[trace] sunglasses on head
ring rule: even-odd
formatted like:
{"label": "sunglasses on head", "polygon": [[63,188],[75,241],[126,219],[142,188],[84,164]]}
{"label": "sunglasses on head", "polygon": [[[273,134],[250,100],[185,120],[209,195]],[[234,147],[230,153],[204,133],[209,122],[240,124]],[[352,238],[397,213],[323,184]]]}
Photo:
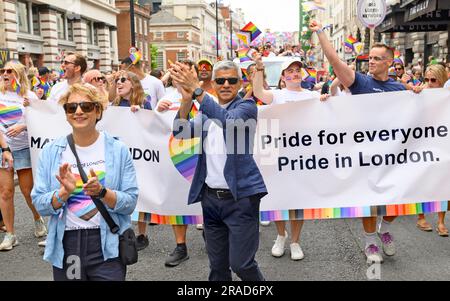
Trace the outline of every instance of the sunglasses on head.
{"label": "sunglasses on head", "polygon": [[115,80],[115,82],[116,84],[120,82],[120,83],[124,83],[129,79],[125,77],[121,77]]}
{"label": "sunglasses on head", "polygon": [[428,83],[428,82],[435,83],[437,82],[437,79],[435,78],[424,78],[424,81]]}
{"label": "sunglasses on head", "polygon": [[77,110],[78,106],[80,107],[83,113],[89,113],[93,111],[97,106],[98,108],[98,104],[93,102],[81,102],[79,103],[66,103],[63,105],[64,111],[65,109],[66,114],[74,114]]}
{"label": "sunglasses on head", "polygon": [[8,74],[12,74],[13,70],[14,69],[0,69],[0,74],[4,74],[6,72]]}
{"label": "sunglasses on head", "polygon": [[220,85],[224,85],[227,80],[230,85],[234,85],[238,83],[239,82],[239,78],[232,77],[234,78],[216,78],[215,80],[216,84]]}

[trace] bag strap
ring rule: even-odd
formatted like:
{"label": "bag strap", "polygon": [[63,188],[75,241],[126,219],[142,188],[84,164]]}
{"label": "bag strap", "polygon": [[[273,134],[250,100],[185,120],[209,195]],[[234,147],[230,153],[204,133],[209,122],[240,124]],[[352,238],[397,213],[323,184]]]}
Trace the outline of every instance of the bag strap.
{"label": "bag strap", "polygon": [[[93,197],[91,197],[92,200],[104,219],[108,225],[112,233],[114,234],[118,233],[120,228],[118,226],[114,221],[107,210],[104,204],[100,199]],[[89,180],[85,172],[81,166],[82,166],[77,153],[76,150],[74,142],[73,135],[71,134],[67,136],[68,143],[76,159],[78,169],[83,183],[85,183]]]}

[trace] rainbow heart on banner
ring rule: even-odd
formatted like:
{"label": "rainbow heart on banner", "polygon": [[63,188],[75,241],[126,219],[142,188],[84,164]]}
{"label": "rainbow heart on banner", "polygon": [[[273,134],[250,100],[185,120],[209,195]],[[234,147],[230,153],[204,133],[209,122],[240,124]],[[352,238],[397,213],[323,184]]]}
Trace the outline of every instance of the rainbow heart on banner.
{"label": "rainbow heart on banner", "polygon": [[[201,138],[183,139],[178,139],[171,135],[169,142],[169,153],[172,161],[175,167],[178,171],[184,178],[190,182],[192,182],[195,172],[197,164],[200,151],[201,143],[200,145]],[[196,117],[198,113],[198,106],[196,102],[195,102],[189,114],[189,118],[192,119]]]}

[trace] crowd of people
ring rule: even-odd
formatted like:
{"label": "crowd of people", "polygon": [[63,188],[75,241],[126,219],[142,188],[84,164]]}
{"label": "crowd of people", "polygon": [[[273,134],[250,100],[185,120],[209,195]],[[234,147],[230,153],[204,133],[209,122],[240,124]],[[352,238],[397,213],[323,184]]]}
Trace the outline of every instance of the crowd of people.
{"label": "crowd of people", "polygon": [[[327,38],[318,22],[312,21],[309,28],[318,35],[322,50],[333,68],[334,74],[324,74],[315,85],[302,81],[302,68],[307,67],[301,58],[304,54],[296,47],[288,46],[275,50],[271,44],[257,49],[252,62],[247,68],[248,81],[243,82],[240,65],[230,61],[212,62],[205,59],[195,62],[188,60],[172,63],[168,71],[154,70],[148,75],[140,63],[127,58],[122,60],[119,71],[104,73],[98,70],[88,70],[86,59],[78,53],[67,53],[61,63],[61,71],[51,71],[45,67],[27,69],[17,61],[8,61],[0,71],[0,140],[2,164],[0,170],[0,231],[5,232],[0,251],[10,251],[19,243],[14,226],[14,172],[17,172],[19,186],[35,221],[34,235],[38,238],[48,237],[39,244],[45,247],[44,259],[53,264],[54,280],[67,280],[67,257],[74,254],[83,259],[83,280],[125,280],[126,267],[118,258],[118,235],[111,233],[102,216],[90,197],[100,198],[122,230],[129,229],[138,194],[135,170],[126,146],[114,139],[107,133],[98,131],[95,126],[109,106],[129,107],[131,111],[154,110],[161,115],[172,107],[174,100],[179,100],[179,112],[174,123],[174,135],[192,137],[180,128],[195,128],[195,122],[206,122],[205,118],[219,120],[219,124],[213,122],[207,132],[193,134],[202,136],[204,142],[189,196],[189,203],[202,202],[204,223],[196,227],[202,231],[210,263],[210,280],[231,280],[231,270],[244,280],[264,280],[255,258],[259,243],[259,204],[267,192],[264,181],[252,156],[217,155],[211,150],[219,148],[228,150],[222,134],[226,129],[226,120],[257,119],[257,105],[273,105],[310,99],[325,101],[331,96],[337,96],[410,90],[419,93],[424,89],[450,87],[450,64],[432,58],[428,66],[415,65],[408,70],[402,62],[394,61],[394,51],[384,44],[375,44],[370,51],[367,74],[355,71],[355,66],[342,61]],[[70,148],[67,136],[57,139],[42,151],[34,180],[32,170],[26,123],[26,106],[39,101],[55,102],[63,106],[79,158],[90,179],[84,184],[77,156]],[[382,252],[389,257],[397,253],[391,225],[397,217],[385,216],[378,221],[376,217],[362,218],[367,261],[382,263]],[[284,256],[286,242],[290,236],[290,256],[295,262],[304,258],[300,240],[303,221],[291,219],[289,233],[285,221],[275,221],[277,232],[271,254],[275,257]],[[173,225],[176,247],[164,262],[167,267],[174,267],[189,259],[186,241],[187,225]],[[263,56],[292,56],[282,65],[278,89],[271,90],[266,82]],[[424,231],[436,231],[441,236],[448,237],[444,212],[439,212],[436,229],[428,222],[423,214],[418,216],[417,227]],[[137,222],[137,249],[143,251],[149,244],[147,222]],[[200,105],[204,120],[188,119],[193,105]],[[46,227],[42,216],[50,217]],[[245,143],[250,144],[251,135],[247,135]],[[233,150],[222,153],[234,154]]]}

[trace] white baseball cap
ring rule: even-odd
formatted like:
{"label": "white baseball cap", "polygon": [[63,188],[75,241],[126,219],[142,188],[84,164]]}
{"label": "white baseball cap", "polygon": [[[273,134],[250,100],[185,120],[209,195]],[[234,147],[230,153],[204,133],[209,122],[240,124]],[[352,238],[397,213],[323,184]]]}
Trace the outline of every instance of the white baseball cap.
{"label": "white baseball cap", "polygon": [[303,68],[303,63],[300,58],[293,58],[293,59],[283,62],[281,70],[281,75],[283,75],[283,72],[287,69],[292,65],[296,63],[300,65],[301,68]]}

